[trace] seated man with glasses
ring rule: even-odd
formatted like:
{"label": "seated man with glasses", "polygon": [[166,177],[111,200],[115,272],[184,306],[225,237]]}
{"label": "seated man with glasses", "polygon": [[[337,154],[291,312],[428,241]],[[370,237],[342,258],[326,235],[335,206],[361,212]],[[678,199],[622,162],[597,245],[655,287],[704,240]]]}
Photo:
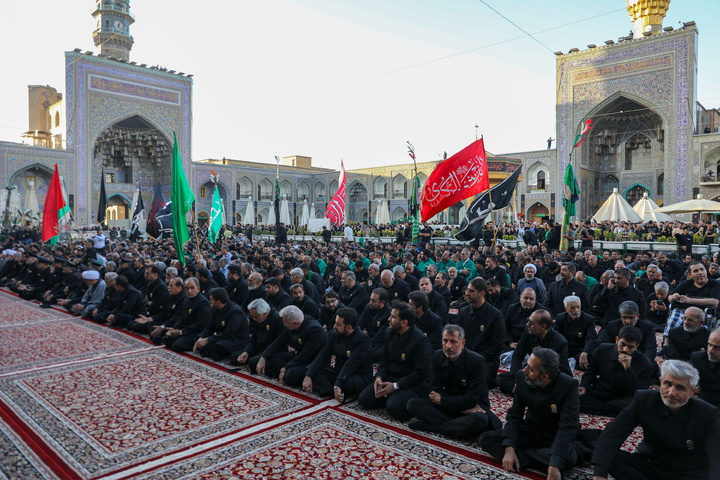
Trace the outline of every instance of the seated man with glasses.
{"label": "seated man with glasses", "polygon": [[650,361],[654,362],[656,356],[657,348],[655,332],[654,327],[651,322],[644,320],[640,320],[640,315],[638,305],[633,301],[626,301],[619,305],[620,318],[609,322],[606,327],[599,331],[597,341],[598,345],[604,343],[615,343],[615,340],[619,335],[621,329],[626,326],[632,326],[638,328],[642,333],[642,338],[639,343],[638,348]]}
{"label": "seated man with glasses", "polygon": [[690,274],[690,278],[681,282],[673,293],[667,298],[671,303],[671,310],[664,333],[667,337],[671,329],[681,326],[683,322],[683,315],[685,310],[692,306],[698,307],[702,309],[709,307],[717,307],[720,303],[720,281],[709,279],[703,262],[691,262],[688,267]]}
{"label": "seated man with glasses", "polygon": [[548,310],[537,310],[531,314],[528,320],[526,329],[519,341],[512,355],[512,361],[509,373],[499,373],[497,379],[497,383],[501,391],[508,394],[513,394],[515,390],[517,372],[521,370],[527,356],[531,354],[536,346],[554,350],[559,356],[559,371],[573,377],[568,360],[568,341],[553,328],[553,320]]}
{"label": "seated man with glasses", "polygon": [[705,349],[708,342],[710,331],[704,327],[705,319],[705,315],[704,311],[697,307],[688,307],[684,313],[682,326],[671,329],[668,335],[667,356],[669,359],[673,359],[689,361],[693,352],[699,351]]}

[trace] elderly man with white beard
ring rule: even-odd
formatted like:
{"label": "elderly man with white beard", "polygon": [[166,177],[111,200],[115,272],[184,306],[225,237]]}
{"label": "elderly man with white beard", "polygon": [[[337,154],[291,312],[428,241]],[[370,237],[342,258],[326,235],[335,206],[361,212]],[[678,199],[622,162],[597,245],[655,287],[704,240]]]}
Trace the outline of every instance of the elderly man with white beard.
{"label": "elderly man with white beard", "polygon": [[526,288],[531,288],[535,291],[537,302],[543,304],[547,296],[547,292],[545,284],[540,278],[536,278],[537,269],[536,265],[529,263],[523,268],[524,277],[518,281],[517,287],[517,291],[521,292]]}
{"label": "elderly man with white beard", "polygon": [[[660,390],[638,390],[633,400],[603,431],[596,445],[592,460],[595,480],[605,480],[610,472],[616,480],[695,480],[720,478],[720,420],[718,409],[695,396],[699,378],[697,370],[687,362],[676,360],[667,360],[662,364]],[[619,448],[637,426],[642,426],[644,440],[633,454]]]}

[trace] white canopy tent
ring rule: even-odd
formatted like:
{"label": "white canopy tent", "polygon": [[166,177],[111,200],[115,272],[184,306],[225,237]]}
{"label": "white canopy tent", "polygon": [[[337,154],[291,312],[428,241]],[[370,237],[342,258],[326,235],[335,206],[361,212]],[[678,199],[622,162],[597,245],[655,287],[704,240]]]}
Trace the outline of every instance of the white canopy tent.
{"label": "white canopy tent", "polygon": [[652,221],[656,222],[661,222],[674,221],[669,215],[655,211],[660,208],[649,196],[647,192],[644,192],[643,198],[639,200],[633,208],[633,210],[639,214],[645,222]]}
{"label": "white canopy tent", "polygon": [[289,211],[289,203],[286,196],[281,202],[280,209],[280,222],[288,225],[292,224]]}
{"label": "white canopy tent", "polygon": [[252,197],[249,197],[248,204],[246,208],[246,212],[242,220],[242,224],[248,224],[255,225],[255,219],[254,206],[253,202]]}
{"label": "white canopy tent", "polygon": [[700,193],[697,197],[698,198],[662,207],[653,211],[656,213],[677,214],[690,213],[720,213],[720,202],[704,199]]}
{"label": "white canopy tent", "polygon": [[390,217],[388,205],[386,200],[382,200],[379,205],[377,211],[376,220],[376,224],[390,224]]}
{"label": "white canopy tent", "polygon": [[304,200],[299,225],[302,226],[307,226],[309,218],[309,209],[308,205],[307,200]]}
{"label": "white canopy tent", "polygon": [[34,182],[30,180],[29,184],[29,188],[26,190],[24,202],[24,211],[25,215],[31,218],[35,218],[39,217],[40,211],[36,194]]}
{"label": "white canopy tent", "polygon": [[618,189],[614,187],[613,192],[596,213],[593,217],[596,222],[609,221],[623,221],[635,223],[642,223],[643,221],[642,217],[636,212],[632,208],[624,198],[618,193]]}
{"label": "white canopy tent", "polygon": [[275,209],[273,205],[271,205],[269,209],[269,213],[268,218],[265,224],[269,226],[273,226],[276,224],[276,220]]}

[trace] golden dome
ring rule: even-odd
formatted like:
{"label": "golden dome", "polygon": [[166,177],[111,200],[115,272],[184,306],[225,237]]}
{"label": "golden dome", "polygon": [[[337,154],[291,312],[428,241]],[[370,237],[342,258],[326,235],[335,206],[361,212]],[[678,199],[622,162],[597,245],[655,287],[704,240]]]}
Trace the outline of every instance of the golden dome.
{"label": "golden dome", "polygon": [[654,34],[662,32],[662,22],[669,8],[670,0],[627,0],[627,10],[634,24],[633,29],[635,38],[642,38],[643,34],[647,32]]}

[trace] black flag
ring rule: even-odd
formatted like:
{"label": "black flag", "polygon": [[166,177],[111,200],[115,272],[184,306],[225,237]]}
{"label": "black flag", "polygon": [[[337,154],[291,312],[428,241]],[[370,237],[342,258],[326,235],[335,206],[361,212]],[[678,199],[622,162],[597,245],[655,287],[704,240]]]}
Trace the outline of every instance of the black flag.
{"label": "black flag", "polygon": [[172,238],[173,234],[172,209],[172,201],[170,201],[156,214],[156,221],[158,228],[158,234],[156,238],[163,239],[167,239]]}
{"label": "black flag", "polygon": [[[514,173],[490,190],[485,192],[471,203],[466,216],[462,221],[458,232],[455,236],[456,240],[466,241],[470,241],[474,239],[480,231],[485,220],[492,210],[498,210],[507,207],[512,200],[514,190],[521,172],[521,165]],[[490,198],[492,198],[492,208],[490,205]]]}
{"label": "black flag", "polygon": [[154,238],[160,238],[161,232],[161,226],[157,219],[159,212],[166,206],[165,198],[159,182],[154,193],[150,211],[147,218],[146,233]]}
{"label": "black flag", "polygon": [[138,198],[137,203],[135,207],[133,215],[132,220],[131,232],[129,237],[130,241],[134,242],[138,240],[140,234],[139,227],[139,223],[141,214],[144,209],[144,204],[142,196],[141,191],[138,184]]}
{"label": "black flag", "polygon": [[101,175],[101,186],[97,217],[97,222],[102,225],[105,222],[106,218],[107,200],[105,182],[104,169],[103,167]]}

